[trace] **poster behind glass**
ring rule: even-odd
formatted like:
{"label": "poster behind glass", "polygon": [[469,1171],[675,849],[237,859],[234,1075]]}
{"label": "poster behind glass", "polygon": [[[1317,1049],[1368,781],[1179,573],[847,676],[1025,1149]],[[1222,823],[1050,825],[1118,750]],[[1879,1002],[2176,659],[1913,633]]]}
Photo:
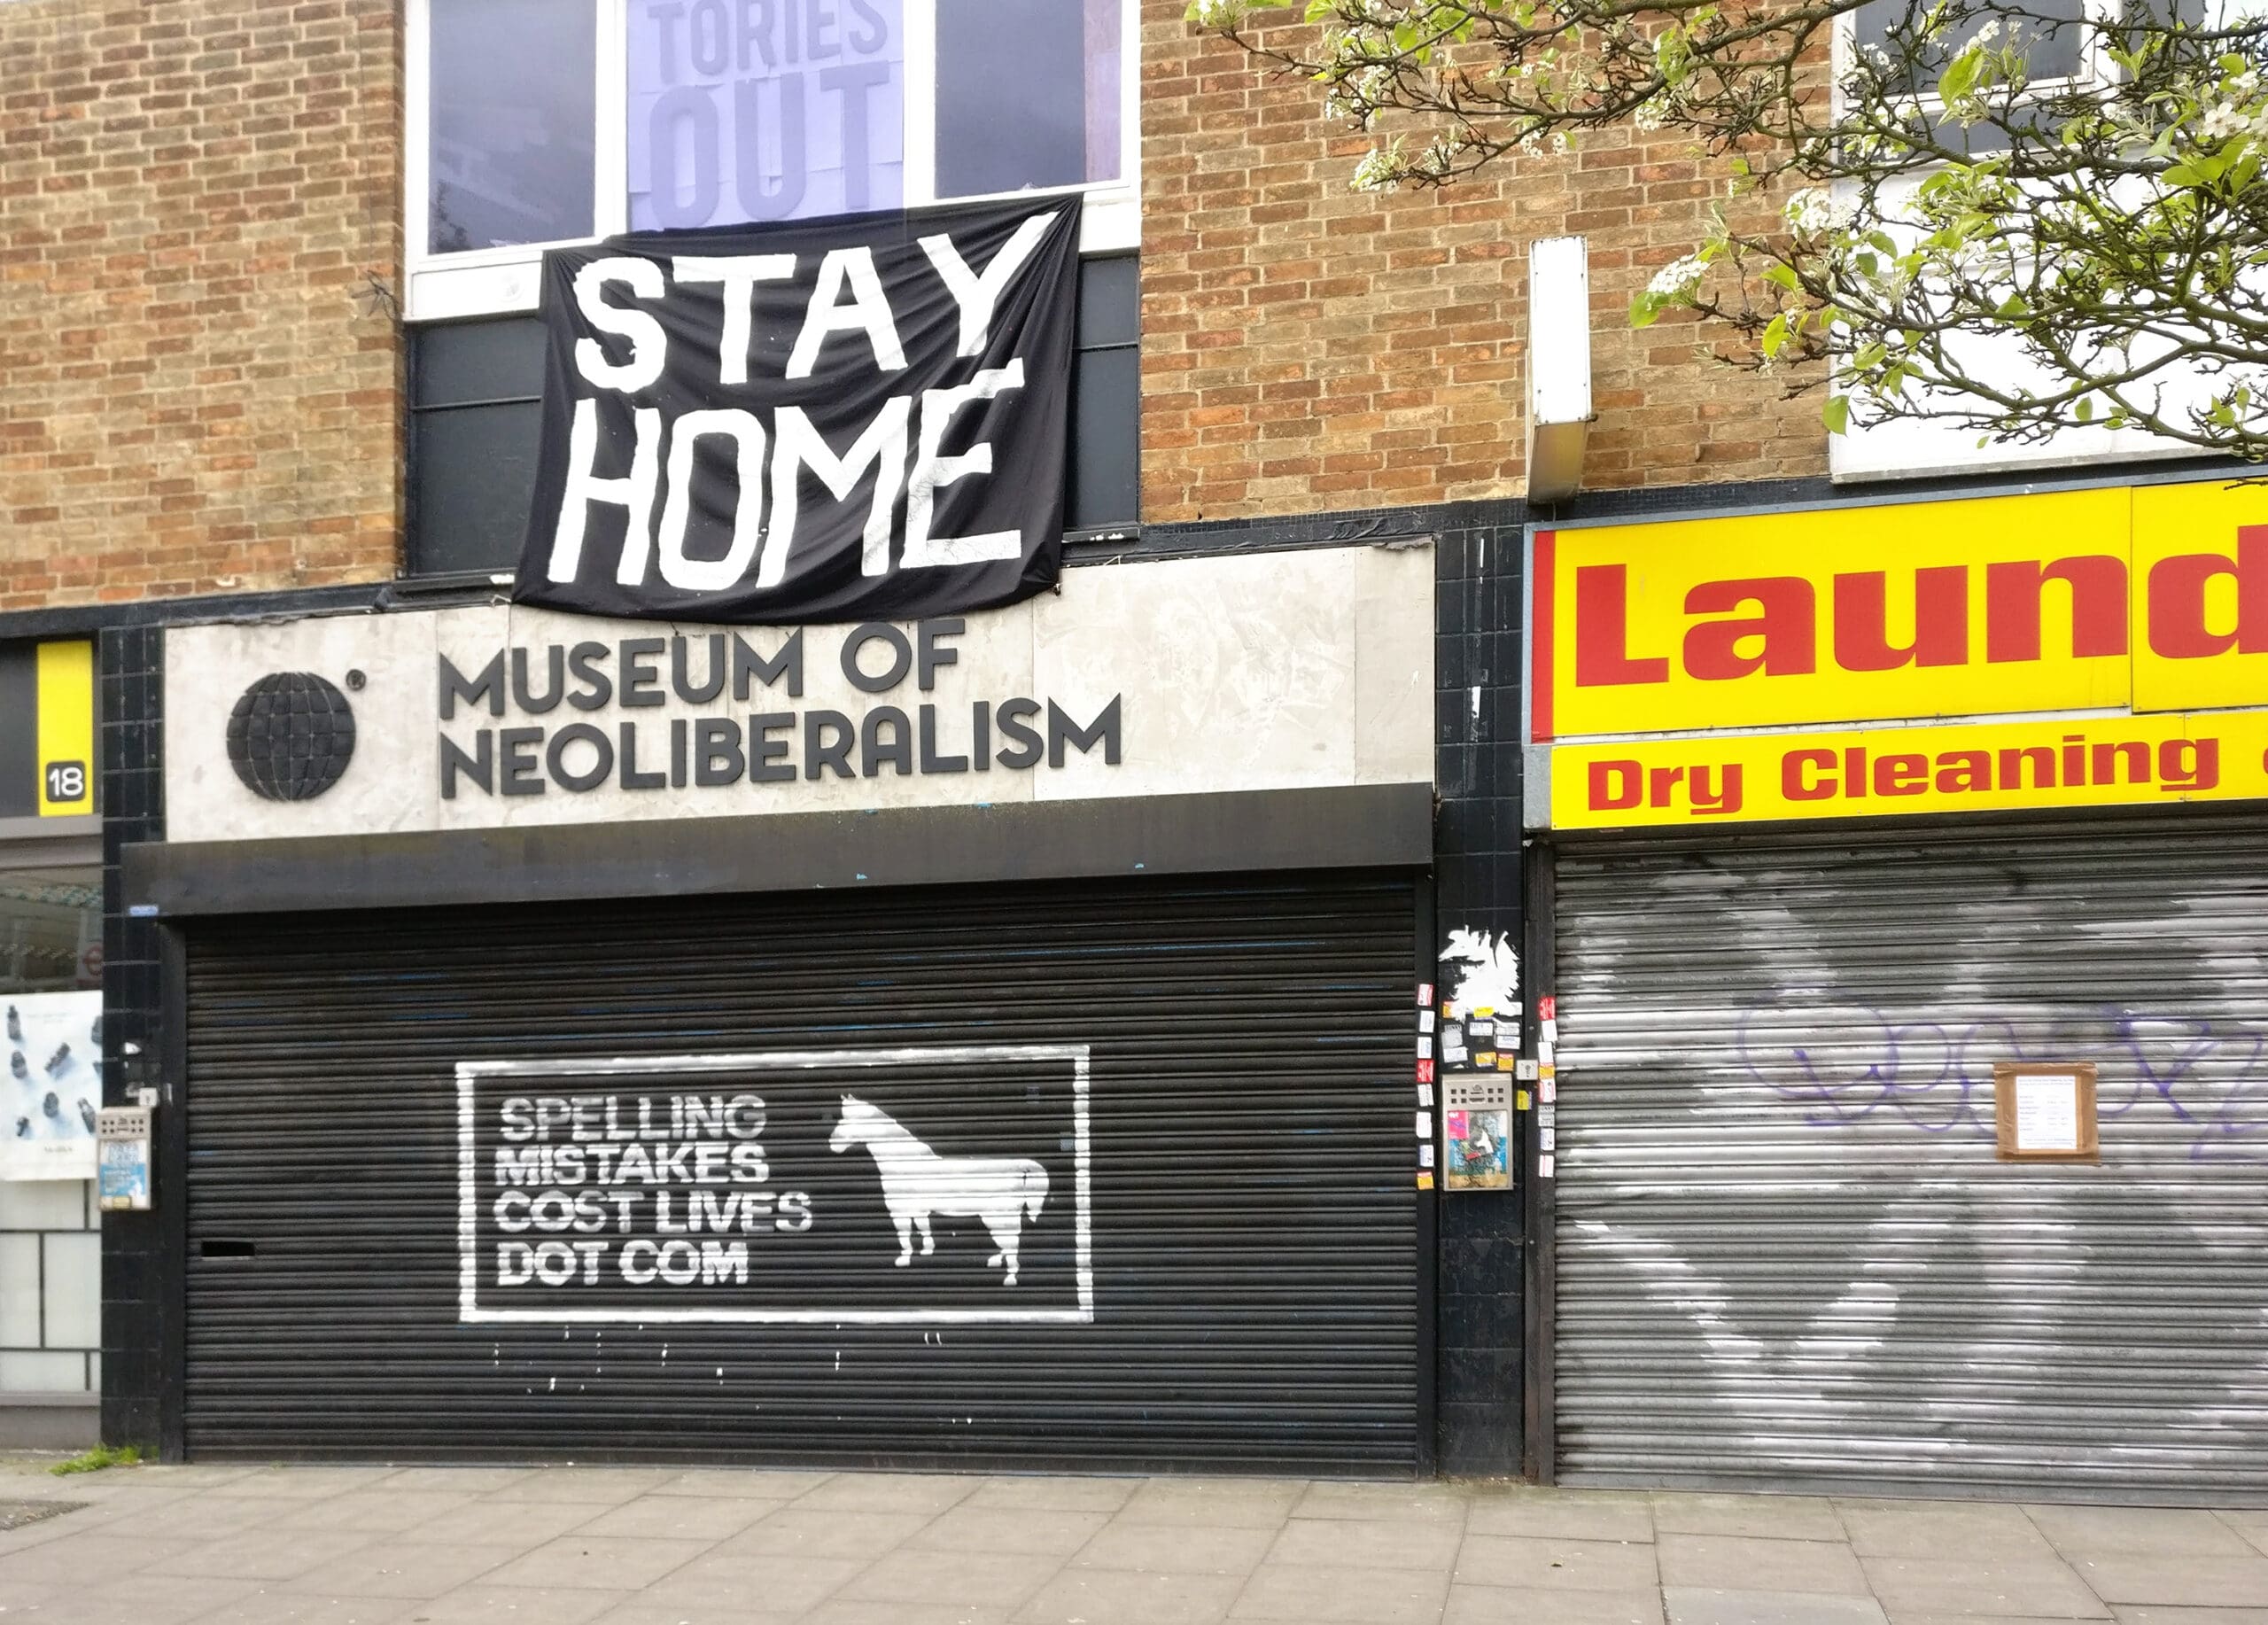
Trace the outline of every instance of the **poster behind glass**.
{"label": "poster behind glass", "polygon": [[0,1052],[6,1070],[0,1074],[0,1180],[89,1178],[95,1171],[95,1112],[101,1101],[101,952],[99,877],[96,870],[53,869],[0,871]]}
{"label": "poster behind glass", "polygon": [[[1113,182],[1123,178],[1122,0],[628,0],[626,167],[631,229],[683,229],[895,209],[919,203]],[[935,165],[931,197],[910,197],[905,170],[908,107],[928,107]],[[908,61],[906,20],[911,7],[926,8],[936,38],[928,60]],[[912,74],[923,75],[920,96],[909,96]]]}
{"label": "poster behind glass", "polygon": [[630,0],[628,48],[627,157],[631,229],[646,230],[819,217],[904,206],[905,69],[903,0],[836,0],[726,5],[710,0]]}

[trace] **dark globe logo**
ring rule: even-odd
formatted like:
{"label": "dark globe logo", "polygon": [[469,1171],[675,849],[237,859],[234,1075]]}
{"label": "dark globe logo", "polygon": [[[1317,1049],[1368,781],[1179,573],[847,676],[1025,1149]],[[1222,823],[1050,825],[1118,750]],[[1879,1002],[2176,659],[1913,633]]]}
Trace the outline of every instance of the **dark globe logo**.
{"label": "dark globe logo", "polygon": [[297,801],[318,797],[339,781],[352,759],[355,735],[353,715],[345,693],[324,678],[308,672],[273,673],[254,681],[235,704],[227,728],[229,759],[240,780],[257,795],[272,801]]}

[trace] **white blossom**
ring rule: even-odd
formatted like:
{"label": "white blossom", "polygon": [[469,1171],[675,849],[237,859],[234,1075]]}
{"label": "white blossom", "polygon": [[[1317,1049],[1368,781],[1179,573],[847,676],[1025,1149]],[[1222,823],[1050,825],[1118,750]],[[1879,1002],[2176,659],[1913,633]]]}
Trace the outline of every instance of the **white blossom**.
{"label": "white blossom", "polygon": [[2268,139],[2268,107],[2241,105],[2234,101],[2224,99],[2207,110],[2199,121],[2200,132],[2209,140],[2219,141],[2243,135]]}
{"label": "white blossom", "polygon": [[1248,0],[1194,0],[1192,15],[1198,25],[1209,28],[1221,28],[1232,27],[1240,22],[1248,8]]}
{"label": "white blossom", "polygon": [[1853,211],[1846,205],[1837,203],[1824,188],[1812,187],[1799,190],[1788,199],[1782,212],[1789,226],[1800,236],[1816,236],[1843,229],[1850,222]]}
{"label": "white blossom", "polygon": [[1370,191],[1394,190],[1398,185],[1398,154],[1387,150],[1374,148],[1357,163],[1351,183],[1354,190]]}
{"label": "white blossom", "polygon": [[1686,297],[1697,286],[1706,270],[1706,263],[1698,254],[1678,259],[1662,268],[1650,281],[1647,291],[1649,295],[1658,299],[1673,299]]}
{"label": "white blossom", "polygon": [[1997,16],[1985,20],[1969,39],[1962,50],[1971,50],[1990,45],[2000,33],[2002,19]]}

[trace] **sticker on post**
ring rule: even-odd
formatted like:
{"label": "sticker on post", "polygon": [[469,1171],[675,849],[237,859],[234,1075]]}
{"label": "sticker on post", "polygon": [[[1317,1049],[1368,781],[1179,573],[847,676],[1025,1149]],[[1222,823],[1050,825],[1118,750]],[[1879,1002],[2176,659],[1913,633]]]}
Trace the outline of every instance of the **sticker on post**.
{"label": "sticker on post", "polygon": [[1508,1188],[1510,1182],[1508,1150],[1509,1134],[1505,1113],[1501,1110],[1449,1109],[1444,1113],[1445,1141],[1444,1170],[1447,1187],[1452,1191]]}
{"label": "sticker on post", "polygon": [[1518,956],[1507,934],[1460,929],[1451,930],[1440,956],[1441,963],[1456,967],[1453,999],[1460,1006],[1487,1015],[1517,1000],[1519,982]]}

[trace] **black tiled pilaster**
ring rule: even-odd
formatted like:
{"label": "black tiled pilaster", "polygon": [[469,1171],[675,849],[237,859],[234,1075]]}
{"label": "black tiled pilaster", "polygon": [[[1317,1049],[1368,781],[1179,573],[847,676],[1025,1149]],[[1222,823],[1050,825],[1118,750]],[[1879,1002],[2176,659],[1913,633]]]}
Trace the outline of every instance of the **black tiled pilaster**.
{"label": "black tiled pilaster", "polygon": [[[1452,928],[1505,934],[1516,948],[1521,943],[1519,665],[1523,533],[1517,504],[1503,504],[1493,522],[1473,522],[1439,533],[1436,557],[1437,784],[1435,886],[1438,929],[1444,937]],[[1437,1275],[1437,1466],[1448,1475],[1511,1475],[1520,1471],[1523,1272],[1520,1196],[1518,1192],[1441,1194]],[[1483,520],[1470,504],[1458,517]]]}
{"label": "black tiled pilaster", "polygon": [[[159,929],[154,921],[128,918],[121,893],[120,854],[128,843],[162,839],[162,629],[146,626],[105,631],[99,639],[99,750],[104,828],[104,1100],[109,1105],[133,1104],[132,1088],[157,1082],[162,1022]],[[164,1438],[164,1396],[181,1377],[166,1370],[165,1326],[168,1288],[161,1259],[159,1225],[167,1201],[180,1202],[183,1193],[159,1186],[152,1213],[105,1213],[102,1229],[102,1437],[106,1443],[158,1447]]]}

